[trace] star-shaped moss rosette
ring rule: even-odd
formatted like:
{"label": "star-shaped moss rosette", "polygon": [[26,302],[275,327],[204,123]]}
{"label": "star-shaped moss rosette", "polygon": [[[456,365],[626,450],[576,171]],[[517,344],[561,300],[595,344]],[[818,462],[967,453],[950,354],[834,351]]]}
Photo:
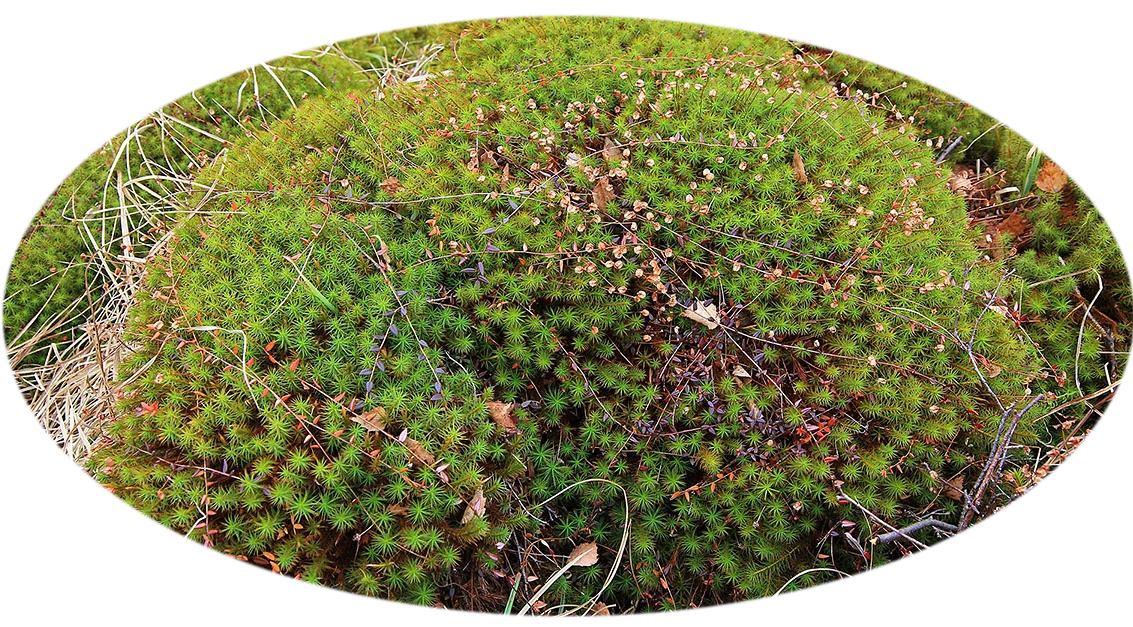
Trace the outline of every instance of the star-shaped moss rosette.
{"label": "star-shaped moss rosette", "polygon": [[904,71],[820,45],[735,27],[645,16],[528,15],[447,20],[321,43],[218,77],[137,118],[93,152],[50,191],[13,253],[0,314],[8,364],[37,423],[111,495],[152,523],[267,574],[366,599],[433,610],[511,617],[609,617],[712,610],[818,588],[885,567],[938,546],[1012,505],[1073,456],[1114,401],[1128,369],[1126,326],[1131,274],[1115,231],[1081,186],[1024,135],[976,105]]}

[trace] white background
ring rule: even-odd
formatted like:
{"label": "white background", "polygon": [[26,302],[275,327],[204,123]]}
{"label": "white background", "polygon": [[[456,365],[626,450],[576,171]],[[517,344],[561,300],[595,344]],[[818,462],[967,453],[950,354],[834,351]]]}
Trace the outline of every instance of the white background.
{"label": "white background", "polygon": [[[51,190],[102,142],[165,102],[252,64],[324,43],[418,24],[549,12],[665,18],[752,30],[804,41],[882,63],[963,97],[1040,145],[1090,194],[1127,250],[1133,249],[1133,225],[1128,201],[1133,143],[1130,115],[1128,16],[1112,3],[869,2],[755,2],[688,2],[671,9],[652,2],[571,2],[369,3],[326,0],[240,4],[210,0],[195,2],[24,3],[4,9],[0,152],[2,276],[24,229]],[[5,362],[0,382],[5,419],[0,439],[0,610],[10,623],[225,625],[248,621],[288,625],[377,624],[392,620],[456,620],[479,624],[510,619],[484,615],[455,615],[367,599],[276,577],[189,543],[138,514],[103,490],[53,446],[22,403]],[[1118,395],[1107,416],[1070,461],[1030,495],[965,534],[914,557],[847,581],[773,599],[644,619],[670,624],[690,620],[790,621],[794,624],[948,625],[1004,622],[1008,624],[1114,624],[1128,619],[1131,516],[1128,460],[1133,442],[1128,391]]]}

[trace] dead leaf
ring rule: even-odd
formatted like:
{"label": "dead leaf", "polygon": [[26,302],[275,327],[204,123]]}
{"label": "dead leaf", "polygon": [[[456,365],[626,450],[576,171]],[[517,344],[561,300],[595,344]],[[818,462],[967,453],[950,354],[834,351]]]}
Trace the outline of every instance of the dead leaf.
{"label": "dead leaf", "polygon": [[516,430],[517,426],[510,414],[516,405],[513,403],[505,403],[498,401],[488,401],[487,406],[493,422],[507,430],[512,431]]}
{"label": "dead leaf", "polygon": [[1002,372],[1002,368],[998,366],[994,363],[981,356],[980,356],[979,360],[984,370],[984,372],[987,378],[994,378]]}
{"label": "dead leaf", "polygon": [[435,460],[435,456],[425,449],[420,442],[410,438],[405,438],[404,443],[405,445],[416,459],[426,465],[432,465]]}
{"label": "dead leaf", "polygon": [[602,602],[597,602],[592,608],[589,615],[609,616],[611,614],[606,604]]}
{"label": "dead leaf", "polygon": [[576,153],[572,152],[567,154],[566,159],[566,166],[573,168],[578,167],[582,161],[582,157]]}
{"label": "dead leaf", "polygon": [[951,487],[945,487],[943,490],[943,495],[948,498],[959,501],[963,499],[963,494],[961,491],[963,487],[963,476],[960,475],[947,482]]}
{"label": "dead leaf", "polygon": [[500,183],[501,189],[505,191],[510,179],[510,165],[507,163],[505,163],[501,175]]}
{"label": "dead leaf", "polygon": [[391,176],[380,183],[381,189],[392,196],[402,189],[404,188],[400,183],[398,178]]}
{"label": "dead leaf", "polygon": [[477,489],[471,500],[469,500],[461,520],[462,525],[466,524],[476,517],[484,514],[485,508],[485,500],[482,486]]}
{"label": "dead leaf", "polygon": [[1065,172],[1052,161],[1046,160],[1036,177],[1035,184],[1040,190],[1050,193],[1058,192],[1067,184],[1068,178]]}
{"label": "dead leaf", "polygon": [[402,505],[394,503],[387,506],[387,511],[392,514],[396,516],[406,516],[409,512],[408,508]]}
{"label": "dead leaf", "polygon": [[709,330],[713,330],[719,326],[720,320],[716,306],[713,302],[706,305],[702,302],[697,302],[692,308],[688,308],[683,311],[682,315],[708,327]]}
{"label": "dead leaf", "polygon": [[594,201],[600,210],[605,210],[608,203],[616,198],[613,187],[609,182],[607,177],[603,176],[598,179],[595,185],[593,192]]}
{"label": "dead leaf", "polygon": [[598,559],[598,549],[596,543],[592,542],[586,542],[575,547],[569,557],[568,562],[571,566],[588,566],[596,564]]}
{"label": "dead leaf", "polygon": [[1014,241],[1018,241],[1028,231],[1030,224],[1020,213],[1013,213],[996,225],[997,230],[1001,233],[1007,233],[1011,235]]}
{"label": "dead leaf", "polygon": [[387,411],[381,406],[357,416],[353,416],[351,420],[361,425],[371,432],[379,432],[384,431],[385,427],[384,421],[387,417]]}
{"label": "dead leaf", "polygon": [[802,184],[806,184],[808,180],[805,170],[805,166],[802,158],[798,150],[796,149],[793,157],[792,168],[797,181]]}
{"label": "dead leaf", "polygon": [[620,162],[622,156],[621,151],[613,141],[608,137],[604,139],[603,155],[607,161]]}
{"label": "dead leaf", "polygon": [[962,197],[968,198],[975,192],[977,183],[975,173],[968,169],[959,169],[953,173],[948,183],[948,187]]}
{"label": "dead leaf", "polygon": [[751,376],[749,372],[744,368],[740,365],[737,365],[733,371],[733,375],[739,377],[750,378]]}

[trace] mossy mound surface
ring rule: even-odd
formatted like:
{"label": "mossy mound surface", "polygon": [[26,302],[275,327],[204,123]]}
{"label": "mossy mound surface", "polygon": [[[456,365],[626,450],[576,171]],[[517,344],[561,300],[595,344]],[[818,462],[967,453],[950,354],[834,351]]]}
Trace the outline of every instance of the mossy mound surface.
{"label": "mossy mound surface", "polygon": [[[883,546],[826,552],[820,545],[868,521],[862,507],[901,527],[933,508],[942,520],[957,521],[964,502],[944,497],[946,478],[976,481],[972,460],[993,444],[1007,404],[1027,405],[1039,366],[1002,299],[1016,283],[974,246],[963,203],[925,145],[807,75],[815,68],[803,59],[704,44],[691,27],[638,25],[659,43],[625,55],[578,45],[535,68],[514,66],[520,39],[470,41],[460,57],[475,69],[376,92],[338,93],[314,99],[235,149],[201,178],[207,214],[190,218],[151,267],[131,333],[144,345],[126,369],[130,382],[108,446],[90,462],[99,479],[135,507],[210,547],[310,581],[386,598],[475,610],[605,604],[619,611],[674,609],[757,597],[826,580],[820,567],[852,572],[890,559]],[[689,48],[670,55],[664,29],[689,33]],[[1013,433],[1015,444],[1036,440],[1034,426],[1024,418]],[[565,21],[581,38],[594,24]],[[554,578],[572,551],[579,565]],[[936,536],[927,528],[910,534],[928,543]],[[594,542],[597,560],[581,555]]]}

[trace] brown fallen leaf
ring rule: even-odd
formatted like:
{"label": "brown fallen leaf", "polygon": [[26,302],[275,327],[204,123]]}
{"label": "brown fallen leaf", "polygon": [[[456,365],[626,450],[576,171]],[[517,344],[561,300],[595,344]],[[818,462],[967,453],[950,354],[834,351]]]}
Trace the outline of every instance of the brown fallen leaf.
{"label": "brown fallen leaf", "polygon": [[603,155],[607,161],[620,162],[622,157],[621,151],[615,143],[608,137],[604,139]]}
{"label": "brown fallen leaf", "polygon": [[605,209],[608,203],[616,198],[615,192],[607,177],[604,176],[597,179],[593,192],[594,200],[600,211]]}
{"label": "brown fallen leaf", "polygon": [[798,150],[796,149],[793,157],[792,168],[797,181],[802,184],[806,184],[808,180],[805,170],[805,166],[802,158]]}
{"label": "brown fallen leaf", "polygon": [[402,505],[394,503],[387,506],[387,511],[392,514],[396,516],[406,516],[409,512],[408,508]]}
{"label": "brown fallen leaf", "polygon": [[508,431],[512,431],[516,430],[517,426],[514,420],[510,415],[515,405],[514,403],[506,403],[498,401],[488,401],[487,406],[493,422],[502,427]]}
{"label": "brown fallen leaf", "polygon": [[733,371],[733,375],[738,377],[749,378],[752,376],[746,369],[741,366],[743,365],[737,365]]}
{"label": "brown fallen leaf", "polygon": [[384,431],[385,427],[384,421],[387,417],[387,412],[383,407],[379,406],[372,410],[351,418],[355,422],[361,425],[371,432],[379,432]]}
{"label": "brown fallen leaf", "polygon": [[505,163],[501,174],[500,183],[501,189],[505,191],[510,180],[510,164]]}
{"label": "brown fallen leaf", "polygon": [[580,166],[582,162],[582,157],[576,153],[572,152],[567,154],[566,159],[566,166],[573,168]]}
{"label": "brown fallen leaf", "polygon": [[598,559],[598,549],[596,543],[592,542],[588,542],[577,545],[568,557],[568,566],[588,566],[596,564]]}
{"label": "brown fallen leaf", "polygon": [[589,614],[590,615],[608,616],[612,614],[611,613],[608,607],[605,603],[601,602],[597,602],[592,608]]}
{"label": "brown fallen leaf", "polygon": [[977,184],[975,173],[971,170],[965,168],[955,171],[949,180],[948,186],[952,191],[965,198],[969,197],[975,192]]}
{"label": "brown fallen leaf", "polygon": [[963,476],[960,475],[946,482],[953,487],[945,487],[943,490],[943,495],[948,498],[959,501],[963,499],[963,494],[961,491],[963,487]]}
{"label": "brown fallen leaf", "polygon": [[1025,235],[1030,227],[1030,223],[1019,213],[1013,213],[996,225],[996,229],[1000,234],[1005,233],[1012,235],[1012,241],[1017,241]]}
{"label": "brown fallen leaf", "polygon": [[1065,172],[1052,161],[1046,160],[1036,176],[1035,185],[1043,191],[1050,193],[1058,192],[1067,184],[1068,178]]}
{"label": "brown fallen leaf", "polygon": [[709,330],[713,330],[719,326],[720,320],[717,308],[714,303],[709,303],[697,302],[693,307],[683,310],[682,315],[708,327]]}
{"label": "brown fallen leaf", "polygon": [[404,188],[400,183],[398,178],[391,176],[380,183],[381,189],[392,196],[402,189]]}
{"label": "brown fallen leaf", "polygon": [[466,524],[476,517],[483,515],[485,508],[485,500],[483,492],[483,488],[481,485],[477,490],[473,497],[469,500],[461,520],[462,525]]}
{"label": "brown fallen leaf", "polygon": [[434,455],[427,451],[420,442],[411,438],[407,438],[403,441],[405,445],[416,459],[426,465],[431,465],[434,463],[435,459]]}
{"label": "brown fallen leaf", "polygon": [[987,378],[995,378],[1002,372],[1002,368],[984,357],[980,356],[979,360],[983,368],[985,374]]}

